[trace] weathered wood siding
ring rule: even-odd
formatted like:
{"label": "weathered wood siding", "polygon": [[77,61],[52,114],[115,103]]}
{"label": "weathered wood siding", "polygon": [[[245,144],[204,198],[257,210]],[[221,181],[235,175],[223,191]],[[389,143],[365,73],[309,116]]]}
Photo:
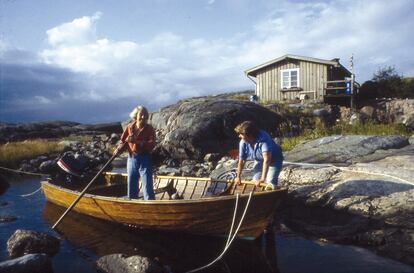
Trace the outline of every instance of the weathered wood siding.
{"label": "weathered wood siding", "polygon": [[[263,70],[257,73],[256,80],[256,93],[260,100],[265,101],[273,101],[292,100],[296,98],[299,98],[300,94],[307,94],[310,99],[318,99],[323,97],[323,89],[324,85],[323,82],[327,80],[328,65],[317,63],[298,60],[291,60],[287,61],[283,61],[268,67],[263,68]],[[281,84],[281,70],[288,69],[292,69],[294,68],[299,68],[299,86],[302,90],[290,91],[282,91]]]}

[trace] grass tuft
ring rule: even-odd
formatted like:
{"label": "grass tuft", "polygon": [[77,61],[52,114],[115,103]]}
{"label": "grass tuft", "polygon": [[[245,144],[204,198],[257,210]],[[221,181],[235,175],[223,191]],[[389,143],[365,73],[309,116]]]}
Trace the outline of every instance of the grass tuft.
{"label": "grass tuft", "polygon": [[38,139],[36,140],[29,140],[18,142],[12,142],[0,145],[0,166],[12,168],[17,168],[20,162],[27,159],[32,159],[38,156],[50,153],[59,152],[63,151],[63,146],[59,145],[60,140],[44,140]]}
{"label": "grass tuft", "polygon": [[314,129],[306,129],[298,136],[288,138],[284,138],[281,146],[283,151],[289,151],[299,144],[307,140],[311,140],[320,138],[332,135],[399,135],[403,136],[408,137],[410,136],[410,132],[404,125],[400,124],[376,124],[372,122],[367,122],[363,124],[348,124],[344,122],[337,123],[335,126],[329,127],[325,126],[325,124],[316,120]]}

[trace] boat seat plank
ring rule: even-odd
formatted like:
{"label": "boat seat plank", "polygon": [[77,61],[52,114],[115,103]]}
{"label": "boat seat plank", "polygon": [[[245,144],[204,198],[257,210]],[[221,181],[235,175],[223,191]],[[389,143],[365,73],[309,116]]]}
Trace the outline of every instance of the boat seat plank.
{"label": "boat seat plank", "polygon": [[203,191],[202,192],[201,196],[204,196],[206,190],[208,185],[207,181],[204,181]]}
{"label": "boat seat plank", "polygon": [[196,179],[195,184],[193,188],[190,196],[189,199],[192,199],[193,197],[198,184],[198,179],[197,181]]}
{"label": "boat seat plank", "polygon": [[241,193],[243,194],[243,192],[244,194],[247,187],[247,184],[243,184],[243,188]]}

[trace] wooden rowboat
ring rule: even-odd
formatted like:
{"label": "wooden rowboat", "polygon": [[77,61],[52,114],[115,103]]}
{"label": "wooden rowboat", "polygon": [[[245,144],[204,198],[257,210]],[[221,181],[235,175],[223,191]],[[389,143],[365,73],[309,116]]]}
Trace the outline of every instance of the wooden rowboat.
{"label": "wooden rowboat", "polygon": [[[156,200],[129,199],[124,197],[126,193],[126,174],[104,173],[104,182],[97,186],[90,188],[73,209],[77,212],[110,221],[135,226],[139,228],[181,232],[205,235],[228,235],[232,223],[236,201],[238,197],[238,207],[235,219],[236,224],[240,221],[250,193],[253,192],[246,214],[237,236],[247,238],[256,238],[262,233],[273,216],[276,209],[286,193],[286,189],[266,189],[266,185],[255,186],[253,182],[243,181],[240,186],[230,181],[216,180],[209,178],[162,176],[157,176],[154,181],[154,189],[156,193]],[[42,188],[47,200],[62,207],[69,207],[81,192],[57,185],[49,181],[42,181]],[[179,199],[172,199],[178,196]]]}

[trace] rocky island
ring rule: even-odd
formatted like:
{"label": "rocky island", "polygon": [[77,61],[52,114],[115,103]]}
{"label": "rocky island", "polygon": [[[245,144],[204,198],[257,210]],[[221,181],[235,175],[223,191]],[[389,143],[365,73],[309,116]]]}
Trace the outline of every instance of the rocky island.
{"label": "rocky island", "polygon": [[[313,238],[320,238],[334,242],[357,245],[371,248],[383,255],[414,266],[414,136],[391,135],[333,135],[304,141],[291,150],[284,152],[285,160],[279,184],[288,189],[288,197],[275,221],[283,227]],[[230,178],[234,175],[237,160],[229,156],[229,151],[237,148],[238,139],[233,130],[238,123],[245,120],[253,120],[272,134],[279,143],[305,129],[314,126],[315,120],[328,126],[340,120],[346,123],[362,123],[367,121],[400,123],[411,132],[414,128],[414,100],[382,101],[352,112],[345,108],[320,105],[291,104],[284,108],[276,104],[263,105],[233,98],[234,94],[187,99],[150,114],[150,123],[156,128],[158,142],[154,154],[157,174]],[[88,143],[66,141],[64,152],[81,157],[96,170],[107,161],[122,131],[121,123],[94,125],[85,125],[68,122],[52,122],[24,125],[0,124],[0,142],[4,143],[33,137],[56,138],[73,134],[94,136]],[[57,174],[56,161],[62,154],[52,154],[21,162],[20,169],[25,171]],[[4,179],[0,179],[0,194],[8,189]],[[125,166],[125,155],[113,163],[118,166]],[[246,179],[250,178],[247,163]],[[237,95],[248,96],[249,91]]]}

